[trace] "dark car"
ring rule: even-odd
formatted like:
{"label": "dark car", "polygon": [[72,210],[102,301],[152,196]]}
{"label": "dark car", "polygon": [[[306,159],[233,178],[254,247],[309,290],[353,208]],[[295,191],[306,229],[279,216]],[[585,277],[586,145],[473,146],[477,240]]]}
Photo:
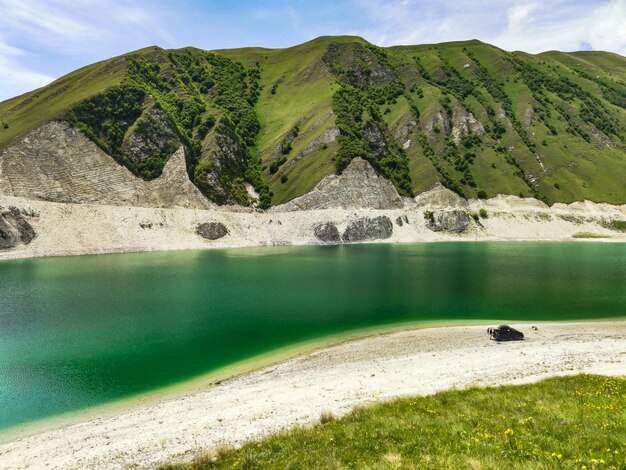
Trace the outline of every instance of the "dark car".
{"label": "dark car", "polygon": [[491,339],[497,341],[506,341],[523,340],[525,335],[521,332],[507,325],[500,325],[495,328],[488,328],[487,331]]}

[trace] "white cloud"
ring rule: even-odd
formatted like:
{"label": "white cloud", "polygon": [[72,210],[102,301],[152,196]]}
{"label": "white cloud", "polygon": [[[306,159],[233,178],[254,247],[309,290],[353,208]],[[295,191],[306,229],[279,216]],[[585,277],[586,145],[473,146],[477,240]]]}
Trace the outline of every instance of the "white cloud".
{"label": "white cloud", "polygon": [[442,0],[435,2],[424,0],[352,0],[368,19],[369,26],[353,31],[380,45],[432,43],[476,38],[509,50],[522,50],[533,53],[554,49],[565,50],[576,50],[590,44],[594,49],[603,49],[626,55],[626,0],[553,0],[549,2],[510,0]]}
{"label": "white cloud", "polygon": [[626,0],[613,0],[606,5],[596,10],[592,17],[584,39],[596,50],[605,50],[617,52],[622,55],[626,55]]}
{"label": "white cloud", "polygon": [[533,53],[554,49],[563,50],[592,49],[626,53],[626,0],[320,0],[318,4],[295,2],[261,0],[252,7],[241,2],[171,0],[0,0],[0,77],[4,82],[0,88],[0,100],[39,86],[50,80],[49,75],[59,75],[93,62],[153,44],[169,47],[179,47],[190,44],[208,48],[252,45],[282,47],[323,34],[358,34],[378,45],[423,44],[476,38],[508,50],[522,50]]}
{"label": "white cloud", "polygon": [[549,50],[571,51],[585,49],[606,50],[626,55],[626,0],[611,0],[597,4],[589,4],[584,8],[569,7],[564,4],[558,8],[543,6],[532,11],[522,24],[518,24],[513,27],[509,27],[493,38],[493,42],[506,49],[515,50],[524,50],[530,52],[539,52]]}
{"label": "white cloud", "polygon": [[371,22],[370,27],[362,31],[362,35],[379,45],[432,43],[477,37],[476,32],[490,29],[498,21],[503,13],[498,5],[502,3],[498,0],[478,0],[474,1],[464,0],[441,0],[437,2],[431,2],[423,0],[354,0],[355,4],[368,16]]}
{"label": "white cloud", "polygon": [[7,56],[19,56],[24,54],[24,51],[15,47],[10,46],[0,41],[0,55]]}
{"label": "white cloud", "polygon": [[144,5],[138,0],[28,0],[0,0],[0,27],[10,42],[24,41],[33,46],[55,48],[57,52],[72,54],[89,51],[108,50],[115,44],[139,42],[143,45],[151,44],[157,39],[169,41],[172,37],[161,24],[162,18],[166,19],[167,15],[159,16],[159,10],[151,4]]}
{"label": "white cloud", "polygon": [[19,59],[27,55],[23,51],[0,42],[0,84],[2,84],[2,90],[0,93],[0,100],[21,94],[25,92],[45,85],[53,81],[53,78],[44,74],[31,70],[21,65]]}
{"label": "white cloud", "polygon": [[0,0],[0,77],[2,84],[0,91],[0,100],[25,92],[50,82],[52,77],[40,70],[51,70],[57,73],[68,72],[80,66],[159,42],[167,46],[173,38],[163,25],[172,16],[159,9],[157,4],[148,0]]}
{"label": "white cloud", "polygon": [[509,25],[513,25],[519,23],[525,19],[532,12],[537,9],[538,5],[537,3],[523,3],[515,5],[508,10],[508,17]]}

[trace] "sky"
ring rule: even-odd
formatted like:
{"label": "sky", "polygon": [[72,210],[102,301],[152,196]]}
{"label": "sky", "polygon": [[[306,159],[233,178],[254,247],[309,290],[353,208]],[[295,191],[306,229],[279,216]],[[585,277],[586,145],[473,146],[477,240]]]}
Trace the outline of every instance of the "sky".
{"label": "sky", "polygon": [[259,46],[276,48],[293,46],[322,35],[358,35],[379,46],[433,43],[458,40],[478,39],[505,49],[536,53],[548,50],[604,50],[626,55],[626,0],[317,0],[299,1],[175,0],[0,0],[0,101],[39,87],[82,66],[151,45],[172,48],[191,46],[207,49]]}

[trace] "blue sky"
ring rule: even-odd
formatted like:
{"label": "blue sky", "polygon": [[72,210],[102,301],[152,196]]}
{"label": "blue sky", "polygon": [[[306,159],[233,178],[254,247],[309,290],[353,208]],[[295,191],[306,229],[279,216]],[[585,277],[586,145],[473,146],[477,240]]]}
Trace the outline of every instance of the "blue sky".
{"label": "blue sky", "polygon": [[306,1],[164,0],[0,0],[0,101],[43,85],[81,66],[153,44],[168,48],[191,45],[206,49],[252,46],[285,47],[301,43],[321,35],[353,34],[379,45],[432,43],[476,38],[509,50],[522,50],[533,53],[554,49],[568,51],[585,49],[606,50],[626,55],[626,0],[312,0]]}

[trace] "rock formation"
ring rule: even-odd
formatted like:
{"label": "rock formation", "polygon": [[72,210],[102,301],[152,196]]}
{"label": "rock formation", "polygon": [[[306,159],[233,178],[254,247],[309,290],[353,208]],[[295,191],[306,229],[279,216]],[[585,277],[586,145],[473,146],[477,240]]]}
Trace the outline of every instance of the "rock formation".
{"label": "rock formation", "polygon": [[15,207],[11,207],[7,209],[0,208],[0,249],[4,249],[13,248],[19,245],[28,245],[36,236],[36,232],[27,220],[28,218],[37,217],[38,214],[33,211],[22,210]]}
{"label": "rock formation", "polygon": [[236,133],[233,123],[226,119],[221,119],[203,143],[203,153],[206,154],[200,162],[195,171],[194,180],[198,185],[211,199],[219,204],[239,204],[246,205],[247,199],[244,182],[244,177],[247,166],[246,162],[248,157],[245,146]]}
{"label": "rock formation", "polygon": [[485,130],[482,124],[475,118],[473,114],[461,106],[456,106],[453,108],[449,132],[453,139],[456,145],[460,145],[462,137],[472,132],[480,135],[485,133]]}
{"label": "rock formation", "polygon": [[437,183],[429,190],[416,196],[414,200],[417,207],[427,206],[437,208],[448,208],[463,209],[468,207],[468,201],[457,194],[441,185],[440,183]]}
{"label": "rock formation", "polygon": [[364,217],[349,223],[342,236],[342,240],[347,243],[365,241],[378,240],[390,238],[393,233],[393,225],[388,216],[379,216],[374,218]]}
{"label": "rock formation", "polygon": [[[145,168],[151,159],[157,159],[160,161],[165,161],[179,148],[181,144],[178,138],[176,129],[163,110],[159,108],[153,108],[139,119],[135,129],[124,142],[121,148],[122,154],[129,164],[131,168],[138,169]],[[155,171],[153,176],[146,179],[152,179],[161,173]],[[143,173],[147,173],[145,169]]]}
{"label": "rock formation", "polygon": [[325,243],[333,244],[341,242],[341,238],[338,229],[335,224],[329,222],[328,222],[315,226],[314,230],[314,234],[317,239]]}
{"label": "rock formation", "polygon": [[211,240],[216,240],[221,238],[225,236],[229,233],[227,227],[223,223],[219,222],[208,222],[206,223],[202,223],[197,226],[196,231],[201,237]]}
{"label": "rock formation", "polygon": [[368,162],[360,158],[354,158],[341,175],[331,175],[324,178],[312,191],[289,202],[276,207],[276,211],[316,210],[329,208],[340,209],[364,208],[379,209],[387,209],[402,208],[404,204],[402,199],[393,185],[389,180],[377,174]]}
{"label": "rock formation", "polygon": [[440,211],[430,212],[425,214],[426,222],[427,227],[431,230],[438,232],[440,231],[461,233],[465,231],[469,225],[469,217],[466,211],[459,210],[438,210]]}
{"label": "rock formation", "polygon": [[189,179],[186,171],[184,150],[181,146],[169,159],[160,177],[152,181],[145,181],[135,176],[127,169],[116,162],[79,131],[66,122],[55,121],[45,124],[29,134],[18,143],[0,152],[0,194],[55,202],[142,206],[147,207],[167,207],[208,208],[212,206]]}

